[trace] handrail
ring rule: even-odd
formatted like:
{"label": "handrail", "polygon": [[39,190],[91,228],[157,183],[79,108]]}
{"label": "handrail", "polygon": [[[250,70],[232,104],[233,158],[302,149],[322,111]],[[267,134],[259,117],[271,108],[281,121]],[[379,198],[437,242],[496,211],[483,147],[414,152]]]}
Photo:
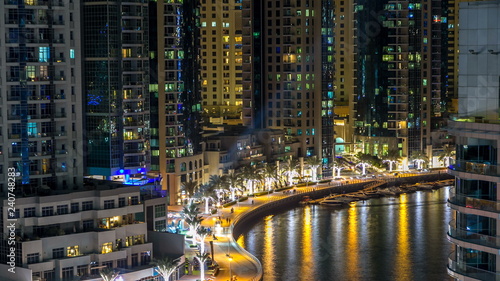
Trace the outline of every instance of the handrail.
{"label": "handrail", "polygon": [[451,220],[448,226],[448,235],[453,238],[459,239],[470,243],[487,246],[487,247],[500,248],[500,237],[496,236],[492,236],[486,235],[455,227],[456,220]]}
{"label": "handrail", "polygon": [[489,200],[471,197],[469,197],[464,195],[454,194],[456,195],[450,197],[448,200],[449,203],[452,204],[465,207],[468,208],[476,209],[493,212],[500,213],[500,202]]}
{"label": "handrail", "polygon": [[455,163],[449,166],[449,169],[454,171],[470,173],[491,176],[500,177],[500,166],[496,165],[492,165],[488,162],[467,161],[465,160],[456,160]]}
{"label": "handrail", "polygon": [[500,278],[500,274],[496,272],[489,271],[474,267],[470,266],[465,263],[457,262],[455,252],[452,252],[448,258],[448,269],[459,274],[467,276],[476,279],[485,281],[492,280],[497,280]]}

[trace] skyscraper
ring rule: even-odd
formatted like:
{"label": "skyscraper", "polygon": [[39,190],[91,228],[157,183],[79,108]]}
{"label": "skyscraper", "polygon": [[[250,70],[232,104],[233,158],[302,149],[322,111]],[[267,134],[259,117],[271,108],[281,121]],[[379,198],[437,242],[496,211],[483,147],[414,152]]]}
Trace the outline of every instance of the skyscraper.
{"label": "skyscraper", "polygon": [[[424,5],[419,1],[357,1],[353,9],[343,6],[341,0],[339,4],[336,32],[340,37],[339,50],[336,73],[337,98],[338,104],[345,107],[346,102],[350,103],[348,111],[338,108],[337,112],[345,112],[354,116],[349,116],[349,123],[355,127],[353,140],[362,152],[375,155],[387,153],[389,147],[397,147],[400,151],[401,156],[410,156],[413,151],[428,151],[431,143],[430,134],[432,130],[440,128],[444,123],[440,120],[443,111],[442,100],[448,86],[447,65],[447,1],[433,1]],[[342,49],[342,36],[348,45]],[[345,77],[345,73],[351,73],[355,79]],[[352,91],[353,97],[348,96],[347,91]],[[346,20],[347,16],[354,21]]]}
{"label": "skyscraper", "polygon": [[[78,3],[62,1],[6,1],[0,9],[5,18],[0,24],[0,29],[5,36],[0,45],[1,71],[0,79],[1,103],[1,119],[2,151],[0,169],[5,175],[8,168],[14,168],[21,174],[17,179],[17,192],[24,194],[35,194],[40,188],[61,189],[72,188],[82,183],[83,173],[81,160],[82,156],[82,128],[80,104],[82,98],[81,85],[81,57]],[[1,177],[0,182],[0,192],[6,192],[6,177]]]}
{"label": "skyscraper", "polygon": [[241,1],[201,1],[201,58],[202,92],[204,115],[211,123],[238,124],[242,124],[242,38]]}
{"label": "skyscraper", "polygon": [[242,10],[243,28],[243,123],[256,129],[265,128],[283,130],[288,138],[298,140],[301,144],[297,152],[299,156],[319,155],[326,165],[333,155],[333,70],[334,39],[333,32],[333,1],[244,1]]}
{"label": "skyscraper", "polygon": [[128,182],[131,175],[146,173],[149,168],[149,110],[148,19],[148,7],[147,2],[128,1],[116,2],[102,2],[84,1],[82,25],[84,66],[84,92],[86,155],[86,175],[107,179],[116,179]]}
{"label": "skyscraper", "polygon": [[158,149],[158,155],[154,154],[159,160],[158,170],[163,179],[162,187],[169,190],[171,204],[179,203],[181,199],[180,187],[182,182],[191,181],[201,182],[203,175],[203,151],[201,135],[201,110],[200,41],[200,1],[177,1],[158,2],[158,30],[163,31],[158,37],[158,126],[157,131],[159,138]]}
{"label": "skyscraper", "polygon": [[456,178],[453,193],[449,200],[449,205],[455,211],[454,220],[449,223],[448,239],[453,243],[453,253],[449,256],[448,273],[457,280],[492,280],[498,277],[500,267],[498,249],[500,245],[498,239],[498,205],[499,199],[498,186],[500,182],[500,170],[498,165],[500,132],[499,111],[500,107],[499,84],[500,41],[497,35],[500,29],[500,6],[498,1],[484,1],[478,2],[460,3],[460,19],[458,95],[459,101],[458,115],[449,120],[448,130],[456,138],[456,162],[450,166],[449,173]]}

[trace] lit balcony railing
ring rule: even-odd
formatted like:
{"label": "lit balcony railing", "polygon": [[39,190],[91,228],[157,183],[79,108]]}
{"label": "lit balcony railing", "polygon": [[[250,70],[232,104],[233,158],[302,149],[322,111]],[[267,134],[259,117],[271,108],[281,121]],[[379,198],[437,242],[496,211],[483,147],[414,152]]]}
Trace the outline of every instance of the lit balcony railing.
{"label": "lit balcony railing", "polygon": [[500,280],[500,274],[497,273],[466,265],[465,263],[457,261],[455,253],[454,252],[449,255],[448,261],[448,270],[459,275],[466,276],[474,279],[486,281],[493,280]]}
{"label": "lit balcony railing", "polygon": [[455,227],[456,221],[452,220],[449,224],[448,235],[449,236],[456,239],[474,244],[476,244],[494,248],[500,248],[500,237],[494,236],[490,236],[469,231]]}
{"label": "lit balcony railing", "polygon": [[488,164],[490,162],[475,162],[471,161],[458,160],[454,164],[449,166],[449,169],[453,171],[463,172],[491,176],[500,177],[500,166],[496,165],[492,165]]}
{"label": "lit balcony railing", "polygon": [[500,202],[493,201],[489,200],[470,197],[463,195],[456,194],[448,199],[448,202],[455,205],[462,206],[468,208],[483,210],[493,212],[500,213]]}

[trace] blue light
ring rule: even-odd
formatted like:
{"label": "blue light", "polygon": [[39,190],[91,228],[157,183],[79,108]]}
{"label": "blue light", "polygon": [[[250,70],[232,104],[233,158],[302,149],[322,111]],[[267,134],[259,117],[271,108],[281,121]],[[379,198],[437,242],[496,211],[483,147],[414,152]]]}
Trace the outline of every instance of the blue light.
{"label": "blue light", "polygon": [[138,168],[138,172],[141,172],[142,170],[142,168]]}
{"label": "blue light", "polygon": [[124,172],[124,169],[120,169],[119,172],[121,174],[125,173]]}

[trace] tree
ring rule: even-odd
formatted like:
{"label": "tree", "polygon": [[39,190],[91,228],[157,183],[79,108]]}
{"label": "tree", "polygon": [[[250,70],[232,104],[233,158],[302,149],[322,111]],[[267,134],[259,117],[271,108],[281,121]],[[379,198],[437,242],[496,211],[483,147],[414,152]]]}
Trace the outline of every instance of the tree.
{"label": "tree", "polygon": [[197,197],[204,201],[205,209],[205,214],[209,214],[210,213],[209,206],[209,202],[212,201],[213,203],[214,199],[213,196],[212,196],[214,192],[213,187],[208,184],[203,184],[205,185],[201,185],[197,193]]}
{"label": "tree", "polygon": [[201,252],[199,253],[197,253],[196,258],[199,260],[200,264],[200,276],[201,280],[205,280],[204,276],[205,264],[209,257],[209,253]]}
{"label": "tree", "polygon": [[192,202],[183,207],[183,212],[186,223],[189,225],[189,234],[192,235],[192,241],[194,242],[198,227],[200,226],[203,219],[198,216],[199,214],[199,209],[196,204]]}
{"label": "tree", "polygon": [[287,158],[284,162],[284,174],[287,178],[288,185],[292,185],[293,183],[293,178],[299,175],[298,171],[297,173],[298,164],[299,166],[298,160],[294,159],[293,160],[291,156],[290,158]]}
{"label": "tree", "polygon": [[[334,158],[334,159],[330,165],[332,169],[333,173],[332,173],[334,177],[338,177],[340,178],[340,173],[342,169],[345,169],[345,167],[342,167],[342,163],[340,159],[341,158]],[[337,172],[337,175],[335,176],[335,172]]]}
{"label": "tree", "polygon": [[265,184],[268,188],[268,190],[271,190],[273,186],[274,183],[278,180],[278,176],[276,167],[274,165],[270,165],[266,164],[263,169],[262,172]]}
{"label": "tree", "polygon": [[198,242],[200,243],[200,252],[205,252],[205,246],[204,242],[206,237],[210,236],[213,233],[208,228],[204,227],[199,227],[197,231]]}
{"label": "tree", "polygon": [[196,181],[189,180],[191,181],[183,182],[181,185],[181,190],[185,192],[187,196],[188,200],[188,202],[191,202],[194,198],[194,196],[197,190],[198,185]]}
{"label": "tree", "polygon": [[254,193],[256,183],[262,181],[262,176],[261,169],[254,165],[250,165],[248,166],[244,166],[240,172],[240,174],[246,181],[247,186],[247,190],[250,190],[250,193]]}
{"label": "tree", "polygon": [[413,161],[417,163],[417,169],[419,170],[422,168],[422,164],[426,162],[427,162],[427,156],[421,151],[413,151],[412,155],[411,153],[410,161]]}
{"label": "tree", "polygon": [[447,167],[450,165],[450,160],[453,159],[456,153],[456,152],[455,148],[447,144],[443,147],[443,151],[439,154],[438,160],[441,161],[443,161],[444,166]]}
{"label": "tree", "polygon": [[216,194],[217,197],[219,202],[221,202],[221,199],[223,195],[227,192],[227,183],[224,176],[215,175],[211,175],[209,179],[209,184],[213,189]]}
{"label": "tree", "polygon": [[229,189],[229,190],[231,193],[231,200],[234,201],[235,199],[235,192],[239,190],[241,191],[244,188],[243,181],[242,177],[238,174],[234,173],[232,173],[225,176],[225,180]]}
{"label": "tree", "polygon": [[175,259],[170,257],[164,257],[158,260],[154,260],[150,263],[155,266],[156,266],[155,269],[157,272],[159,274],[163,277],[165,281],[168,281],[170,277],[175,271],[179,264],[179,259]]}
{"label": "tree", "polygon": [[313,156],[306,159],[306,163],[311,170],[312,172],[312,181],[315,182],[317,181],[317,172],[318,168],[322,165],[322,160],[320,159],[316,156]]}
{"label": "tree", "polygon": [[105,281],[113,281],[118,277],[119,273],[113,269],[108,267],[101,269],[99,273],[100,273],[101,278]]}
{"label": "tree", "polygon": [[387,152],[387,154],[382,158],[384,159],[383,162],[388,163],[389,163],[389,169],[391,173],[393,169],[393,164],[397,164],[400,160],[401,158],[399,154],[399,150],[397,149],[392,149]]}

